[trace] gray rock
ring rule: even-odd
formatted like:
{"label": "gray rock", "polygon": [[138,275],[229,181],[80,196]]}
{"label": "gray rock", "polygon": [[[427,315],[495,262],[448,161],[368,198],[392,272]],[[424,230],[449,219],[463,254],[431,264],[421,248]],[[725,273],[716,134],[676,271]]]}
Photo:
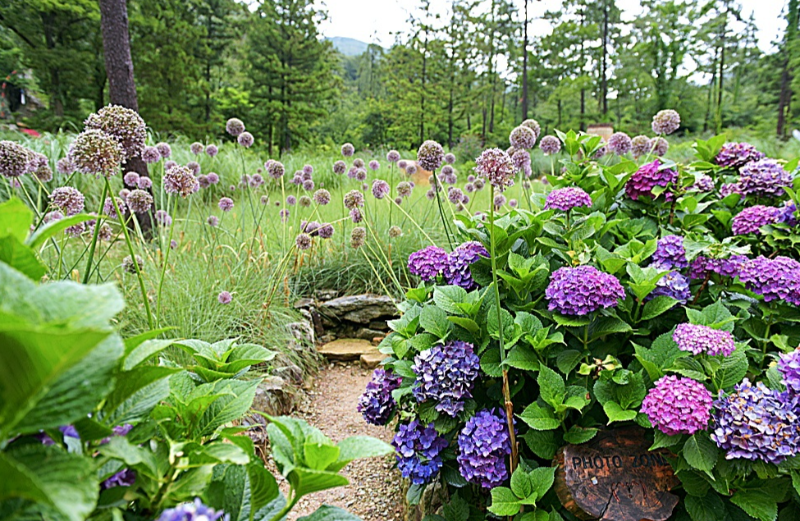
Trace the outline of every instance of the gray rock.
{"label": "gray rock", "polygon": [[368,294],[347,296],[325,301],[320,306],[320,311],[323,315],[327,315],[335,317],[340,320],[344,320],[354,322],[361,324],[369,324],[370,322],[382,317],[391,317],[398,316],[398,311],[393,299],[388,296]]}
{"label": "gray rock", "polygon": [[310,322],[306,321],[300,321],[287,324],[287,327],[290,331],[296,340],[309,344],[313,344],[315,341],[315,332]]}
{"label": "gray rock", "polygon": [[330,289],[324,289],[320,290],[316,290],[315,295],[317,299],[322,301],[334,299],[338,297],[340,293],[338,290]]}
{"label": "gray rock", "polygon": [[294,408],[296,404],[296,396],[288,382],[279,376],[272,375],[267,377],[261,382],[256,390],[255,397],[252,408],[270,415],[280,415],[289,414]]}
{"label": "gray rock", "polygon": [[368,326],[370,329],[382,331],[388,331],[389,327],[386,321],[384,320],[378,320],[376,321],[371,321]]}
{"label": "gray rock", "polygon": [[367,328],[361,328],[356,331],[355,337],[357,338],[367,340],[371,342],[376,338],[381,338],[385,336],[385,332],[375,330]]}
{"label": "gray rock", "polygon": [[294,303],[293,307],[297,309],[306,309],[315,306],[316,302],[313,298],[303,298],[298,300]]}

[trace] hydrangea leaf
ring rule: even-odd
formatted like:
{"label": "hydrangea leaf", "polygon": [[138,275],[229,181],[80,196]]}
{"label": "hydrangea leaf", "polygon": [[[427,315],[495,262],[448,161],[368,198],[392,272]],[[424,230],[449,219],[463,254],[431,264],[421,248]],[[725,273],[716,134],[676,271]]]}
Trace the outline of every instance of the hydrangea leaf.
{"label": "hydrangea leaf", "polygon": [[487,509],[492,513],[498,516],[515,516],[520,510],[521,506],[519,501],[512,491],[512,490],[506,487],[497,487],[491,490],[492,503]]}
{"label": "hydrangea leaf", "polygon": [[687,462],[694,468],[705,472],[709,472],[713,469],[717,462],[718,450],[713,441],[706,435],[698,433],[691,436],[684,445],[683,450],[683,455]]}
{"label": "hydrangea leaf", "polygon": [[739,507],[752,517],[760,521],[774,521],[777,517],[777,502],[773,499],[767,491],[757,489],[743,490],[738,490],[731,496],[730,501],[734,504]]}

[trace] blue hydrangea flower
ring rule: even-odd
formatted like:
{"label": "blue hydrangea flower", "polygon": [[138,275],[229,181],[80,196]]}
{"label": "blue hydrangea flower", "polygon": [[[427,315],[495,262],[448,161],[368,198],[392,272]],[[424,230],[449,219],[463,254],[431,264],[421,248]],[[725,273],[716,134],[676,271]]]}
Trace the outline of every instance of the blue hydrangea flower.
{"label": "blue hydrangea flower", "polygon": [[658,240],[656,252],[653,255],[653,264],[657,264],[666,268],[686,268],[689,264],[686,258],[686,253],[683,243],[684,237],[675,235],[667,235]]}
{"label": "blue hydrangea flower", "polygon": [[651,300],[658,296],[667,296],[675,299],[681,304],[686,304],[692,296],[689,286],[689,280],[678,271],[671,271],[656,282],[657,286],[647,297],[646,300]]}
{"label": "blue hydrangea flower", "polygon": [[470,271],[469,266],[483,257],[488,259],[489,253],[484,246],[475,241],[470,241],[459,246],[452,252],[448,256],[446,265],[444,269],[444,277],[447,284],[459,286],[469,291],[477,288],[478,284],[474,282]]}
{"label": "blue hydrangea flower", "polygon": [[229,516],[222,511],[218,512],[202,503],[198,497],[192,502],[184,503],[174,508],[163,511],[156,521],[216,521],[220,519],[228,521]]}
{"label": "blue hydrangea flower", "polygon": [[429,246],[411,254],[408,261],[408,268],[410,273],[419,276],[424,281],[429,282],[434,280],[447,267],[448,255],[443,249],[435,246]]}
{"label": "blue hydrangea flower", "polygon": [[442,466],[441,452],[449,445],[443,437],[438,435],[432,423],[426,427],[421,424],[416,419],[406,424],[401,423],[392,443],[395,448],[398,467],[403,477],[411,480],[412,484],[421,485],[430,483],[438,473]]}
{"label": "blue hydrangea flower", "polygon": [[778,368],[783,377],[783,381],[789,392],[796,394],[800,394],[800,349],[787,353],[781,354],[778,364]]}
{"label": "blue hydrangea flower", "polygon": [[394,375],[381,368],[377,368],[373,373],[371,381],[367,384],[366,389],[359,399],[357,409],[362,415],[366,422],[375,425],[385,425],[390,418],[396,407],[396,403],[392,396],[391,392],[399,387],[403,378]]}
{"label": "blue hydrangea flower", "polygon": [[505,411],[499,410],[482,410],[469,419],[459,435],[458,440],[459,453],[457,459],[461,475],[468,481],[489,489],[500,485],[507,480],[509,476],[506,465],[506,458],[511,452],[511,447]]}
{"label": "blue hydrangea flower", "polygon": [[602,272],[591,266],[585,265],[572,268],[564,267],[551,274],[550,282],[545,292],[545,297],[549,301],[548,309],[566,315],[585,315],[601,308],[616,307],[619,299],[625,299],[625,292],[617,278],[612,275]]}
{"label": "blue hydrangea flower", "polygon": [[417,401],[421,403],[430,400],[434,401],[436,410],[453,417],[464,409],[464,400],[472,397],[471,391],[480,371],[480,358],[474,353],[473,346],[465,341],[450,341],[443,345],[436,345],[422,352],[415,357],[412,369],[417,376],[413,389],[413,393]]}

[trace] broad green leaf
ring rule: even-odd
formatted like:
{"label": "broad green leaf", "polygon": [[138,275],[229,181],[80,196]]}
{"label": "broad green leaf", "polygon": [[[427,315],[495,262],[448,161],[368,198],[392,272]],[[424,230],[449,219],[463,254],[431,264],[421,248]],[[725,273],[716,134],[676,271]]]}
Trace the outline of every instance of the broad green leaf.
{"label": "broad green leaf", "polygon": [[340,456],[340,451],[339,447],[322,443],[304,443],[304,456],[305,464],[310,468],[320,470],[326,470],[330,465],[338,460]]}
{"label": "broad green leaf", "polygon": [[554,407],[563,403],[566,391],[564,379],[558,373],[543,364],[539,369],[537,380],[539,387],[540,394],[543,400]]}
{"label": "broad green leaf", "polygon": [[433,292],[433,299],[436,305],[447,313],[457,315],[463,314],[456,304],[466,302],[467,294],[466,290],[458,286],[437,286]]}
{"label": "broad green leaf", "polygon": [[561,445],[556,438],[556,432],[551,430],[547,431],[539,431],[531,429],[522,436],[531,451],[540,458],[548,460],[552,459]]}
{"label": "broad green leaf", "polygon": [[535,430],[544,431],[555,429],[561,425],[561,421],[555,418],[554,412],[552,410],[545,408],[534,402],[527,406],[523,412],[518,417]]}
{"label": "broad green leaf", "polygon": [[774,521],[777,517],[777,503],[773,497],[766,491],[758,489],[746,490],[738,490],[731,496],[730,501],[739,507],[752,517],[761,521]]}
{"label": "broad green leaf", "polygon": [[32,280],[39,281],[47,272],[47,268],[41,260],[36,256],[32,250],[16,238],[12,236],[0,237],[0,262],[4,263],[23,274]]}
{"label": "broad green leaf", "polygon": [[433,305],[427,305],[422,310],[420,317],[420,325],[424,330],[440,339],[445,338],[450,331],[451,325],[446,312],[438,307]]}
{"label": "broad green leaf", "polygon": [[[539,467],[532,470],[528,475],[531,483],[532,491],[535,495],[537,499],[541,499],[553,485],[556,467]],[[532,504],[527,502],[526,502],[526,504]]]}
{"label": "broad green leaf", "polygon": [[657,317],[671,309],[679,302],[675,299],[664,295],[660,295],[645,303],[642,314],[641,320],[649,320]]}
{"label": "broad green leaf", "polygon": [[528,498],[534,491],[531,482],[527,473],[520,467],[518,467],[511,476],[510,487],[514,495],[518,498]]}
{"label": "broad green leaf", "polygon": [[310,515],[298,518],[298,521],[363,521],[359,517],[341,508],[324,504]]}
{"label": "broad green leaf", "polygon": [[718,521],[725,518],[725,506],[720,496],[712,491],[702,497],[690,495],[685,498],[685,506],[689,514],[693,521]]}
{"label": "broad green leaf", "polygon": [[376,438],[365,436],[353,436],[340,441],[337,446],[340,450],[338,462],[349,462],[356,459],[376,457],[391,454],[394,450],[392,446]]}
{"label": "broad green leaf", "polygon": [[113,392],[107,397],[104,409],[110,422],[116,424],[130,423],[141,418],[145,414],[149,413],[154,407],[169,395],[169,384],[165,379],[181,370],[176,368],[153,366],[142,366],[129,371],[121,372]]}
{"label": "broad green leaf", "polygon": [[630,421],[636,418],[637,412],[634,410],[625,410],[617,403],[613,401],[607,401],[603,406],[604,411],[609,419],[609,424],[621,421]]}
{"label": "broad green leaf", "polygon": [[199,434],[206,436],[212,434],[216,429],[245,415],[252,405],[258,385],[261,380],[254,380],[249,382],[227,381],[223,387],[222,382],[218,382],[217,390],[231,390],[234,394],[215,400],[205,412],[198,425]]}
{"label": "broad green leaf", "polygon": [[151,339],[144,341],[133,349],[125,356],[122,368],[125,371],[129,371],[135,367],[151,358],[173,344],[176,341],[169,339]]}
{"label": "broad green leaf", "polygon": [[249,484],[251,510],[258,511],[279,496],[279,490],[277,482],[272,473],[259,461],[247,465],[247,473]]}
{"label": "broad green leaf", "polygon": [[294,485],[296,494],[301,497],[311,493],[337,487],[349,485],[349,480],[345,477],[335,472],[307,468],[295,467],[288,477],[289,481]]}
{"label": "broad green leaf", "polygon": [[87,214],[78,214],[71,216],[67,216],[59,220],[47,224],[41,227],[28,238],[25,242],[28,247],[34,250],[39,249],[47,240],[70,227],[86,222],[97,219],[98,217]]}
{"label": "broad green leaf", "polygon": [[598,429],[596,428],[584,428],[574,425],[564,435],[564,441],[571,444],[580,444],[588,442],[596,436]]}
{"label": "broad green leaf", "polygon": [[692,467],[701,471],[710,472],[716,464],[718,453],[718,449],[712,440],[705,435],[699,433],[691,436],[684,445],[683,452],[683,456]]}
{"label": "broad green leaf", "polygon": [[10,236],[20,242],[24,241],[29,232],[30,227],[33,221],[33,213],[21,199],[13,197],[0,205],[0,237]]}
{"label": "broad green leaf", "polygon": [[490,512],[498,516],[512,516],[517,514],[520,510],[521,506],[519,501],[510,488],[502,487],[496,487],[490,491],[492,499],[491,504],[488,508]]}

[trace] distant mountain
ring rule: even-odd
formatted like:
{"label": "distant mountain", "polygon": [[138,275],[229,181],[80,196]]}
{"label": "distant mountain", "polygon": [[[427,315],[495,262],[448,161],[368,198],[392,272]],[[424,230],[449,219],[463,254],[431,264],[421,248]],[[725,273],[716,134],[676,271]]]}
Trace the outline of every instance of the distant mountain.
{"label": "distant mountain", "polygon": [[332,42],[335,49],[345,56],[358,56],[364,53],[367,49],[368,43],[358,40],[346,37],[332,37],[326,39]]}

